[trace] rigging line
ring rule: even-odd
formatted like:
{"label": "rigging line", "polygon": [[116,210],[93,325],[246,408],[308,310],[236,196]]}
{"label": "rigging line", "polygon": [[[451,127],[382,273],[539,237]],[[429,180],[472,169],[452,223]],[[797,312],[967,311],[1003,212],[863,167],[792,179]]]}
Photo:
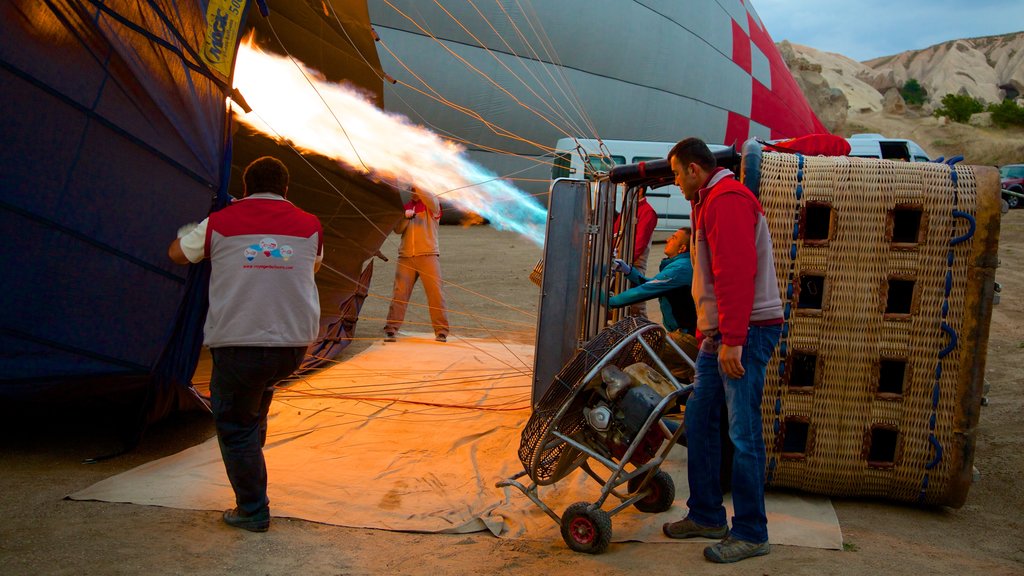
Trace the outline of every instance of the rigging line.
{"label": "rigging line", "polygon": [[[500,301],[456,283],[444,282],[445,286],[450,285],[472,295],[491,303],[497,304],[507,309],[520,313],[529,318],[536,318],[536,314],[516,307]],[[456,314],[472,316],[474,319],[481,318],[503,322],[507,324],[528,325],[524,323],[511,321],[506,321],[491,317],[479,316],[475,314],[451,309],[449,307],[448,311]],[[374,298],[391,300],[391,297],[386,297],[373,293],[368,293],[367,296],[373,296]],[[409,301],[404,302],[421,308],[430,308],[429,305],[420,304]],[[329,268],[348,280],[353,281],[342,272]]]}
{"label": "rigging line", "polygon": [[[324,362],[333,363],[317,373],[317,379],[329,384],[339,381],[347,381],[354,382],[358,380],[380,378],[369,383],[318,387],[309,382],[308,386],[321,390],[332,390],[338,388],[350,390],[383,388],[403,384],[416,384],[416,389],[461,385],[485,380],[506,380],[529,376],[525,371],[513,369],[499,372],[482,372],[476,369],[467,374],[455,375],[444,378],[424,379],[422,376],[437,372],[426,370],[414,372],[398,370],[383,373],[380,369],[368,370],[349,370],[345,365],[353,359],[339,360],[332,358],[324,358]],[[283,380],[279,387],[285,388],[303,380],[303,376],[294,376]],[[515,388],[523,385],[500,386],[500,388]],[[400,375],[406,379],[397,380]],[[443,370],[446,375],[450,370]],[[328,375],[328,371],[334,372]]]}
{"label": "rigging line", "polygon": [[[542,103],[569,128],[578,129],[564,114],[557,110],[539,94],[506,64],[482,41],[471,31],[456,17],[452,13],[442,6],[438,0],[434,0],[434,3],[443,11],[474,40],[478,43],[480,47],[485,51],[501,66],[506,70],[525,88]],[[474,8],[481,17],[504,44],[511,49],[500,33],[494,27],[487,18],[471,0],[469,0],[469,4]],[[524,68],[529,69],[524,64]]]}
{"label": "rigging line", "polygon": [[[549,146],[527,139],[486,119],[476,111],[456,103],[444,97],[424,79],[410,68],[384,41],[380,40],[381,47],[408,73],[428,89],[429,93],[425,90],[401,80],[393,80],[393,82],[469,117],[479,122],[490,130],[495,135],[528,144],[546,152],[553,150]],[[452,135],[450,131],[435,125],[425,118],[399,93],[395,92],[406,105],[411,110],[427,125],[441,133]],[[570,134],[560,130],[568,138]],[[479,144],[473,142],[474,146],[483,147]]]}
{"label": "rigging line", "polygon": [[[268,438],[293,438],[328,429],[359,424],[364,424],[371,420],[389,422],[436,423],[443,422],[458,422],[478,419],[479,415],[464,411],[453,413],[438,414],[435,409],[428,408],[419,410],[410,410],[406,408],[394,408],[398,412],[394,414],[382,414],[380,410],[391,410],[387,408],[382,409],[375,405],[367,403],[360,403],[375,408],[375,414],[371,415],[341,411],[337,409],[324,409],[325,413],[338,416],[350,416],[356,419],[328,424],[316,424],[312,427],[293,430],[285,430],[268,433]],[[425,415],[428,419],[404,419],[408,415],[416,416]],[[300,408],[288,402],[281,402],[285,405],[294,408]],[[501,426],[500,428],[515,429],[511,426]]]}
{"label": "rigging line", "polygon": [[546,155],[556,152],[558,148],[551,146],[545,146],[538,143],[533,143],[542,148],[543,154],[539,156],[535,155],[526,155],[484,144],[475,142],[454,134],[449,133],[445,135],[439,135],[440,137],[458,144],[466,145],[467,151],[487,152],[491,152],[509,156],[515,156],[524,159],[534,161],[535,163],[551,165],[552,163],[539,159]]}
{"label": "rigging line", "polygon": [[557,130],[564,133],[561,127],[557,125],[545,115],[541,113],[522,101],[481,70],[474,66],[467,60],[457,54],[447,46],[431,32],[425,29],[397,7],[389,0],[382,1],[406,19],[422,32],[427,35],[452,56],[461,62],[468,68],[475,72],[522,107],[532,113],[546,123]]}
{"label": "rigging line", "polygon": [[[390,368],[382,372],[381,368],[375,367],[365,367],[353,357],[344,360],[340,360],[321,355],[307,354],[309,358],[320,359],[334,365],[317,372],[322,376],[325,370],[332,370],[338,373],[330,377],[346,377],[383,376],[396,377],[400,375],[420,375],[434,371],[422,368]],[[473,376],[481,375],[486,376],[508,374],[507,371],[484,373],[485,368],[472,367],[468,368],[447,368],[444,372],[452,374],[452,378],[462,378],[466,375]],[[289,376],[281,381],[288,382],[299,380],[302,376]],[[374,339],[379,341],[379,337]]]}
{"label": "rigging line", "polygon": [[[391,81],[379,70],[370,63],[362,52],[359,51],[344,25],[342,24],[332,3],[326,3],[330,8],[330,13],[334,18],[342,32],[367,66],[382,82],[390,85]],[[429,121],[424,117],[398,92],[393,92],[406,106],[410,110],[415,112],[425,125],[429,126],[439,134],[444,133],[449,134],[451,139],[461,141],[479,148],[488,149],[486,146],[463,139],[459,138],[449,131],[439,127]],[[543,162],[531,157],[492,148],[490,150],[496,152],[538,162]],[[549,153],[554,151],[554,148],[548,148],[544,151]],[[491,181],[491,180],[480,183],[483,184]],[[514,172],[509,175],[519,173]],[[535,146],[540,144],[533,143]]]}
{"label": "rigging line", "polygon": [[[357,404],[365,405],[375,410],[372,414],[366,414],[342,411],[336,408],[326,408],[319,411],[331,415],[334,420],[339,416],[349,416],[357,419],[328,424],[318,423],[312,427],[294,430],[285,430],[268,433],[268,437],[296,437],[332,428],[368,423],[369,420],[391,422],[395,421],[420,423],[453,422],[472,420],[480,417],[471,412],[461,411],[454,413],[446,413],[438,414],[435,408],[425,408],[417,410],[412,410],[405,408],[394,408],[397,413],[389,414],[385,412],[393,409],[365,402],[357,402]],[[309,410],[305,407],[298,406],[292,402],[282,401],[281,404],[299,410]],[[426,416],[426,419],[405,418],[409,416]]]}
{"label": "rigging line", "polygon": [[[438,423],[445,422],[451,423],[478,420],[483,412],[513,412],[530,409],[529,399],[525,397],[518,400],[506,401],[495,404],[447,404],[439,403],[403,402],[389,398],[379,399],[356,400],[361,404],[372,409],[372,413],[364,414],[344,410],[342,407],[324,406],[317,409],[315,415],[323,414],[332,419],[340,417],[356,417],[361,425],[375,421],[414,424]],[[310,411],[311,409],[302,398],[295,397],[288,400],[282,400],[281,403],[297,411]],[[354,399],[341,397],[331,398],[310,398],[306,400],[322,403],[341,404]],[[313,431],[333,426],[314,423]]]}
{"label": "rigging line", "polygon": [[552,75],[552,71],[546,66],[544,68],[549,77],[567,99],[575,103],[574,108],[580,118],[590,129],[590,133],[596,137],[597,133],[596,127],[591,120],[574,89],[573,84],[567,79],[565,67],[561,63],[549,40],[545,45],[546,35],[537,33],[521,5],[517,1],[517,6],[543,47],[548,60],[543,60],[533,48],[533,43],[529,41],[511,16],[500,3],[496,2],[519,37],[532,55],[534,59],[553,63],[558,74],[562,81],[561,83]]}
{"label": "rigging line", "polygon": [[429,89],[430,93],[399,79],[394,82],[407,88],[480,122],[496,135],[508,138],[536,146],[543,149],[542,145],[528,140],[483,118],[478,112],[469,108],[455,103],[443,96],[425,80],[410,68],[382,39],[379,43],[406,72]]}
{"label": "rigging line", "polygon": [[290,60],[300,72],[304,78],[320,99],[324,106],[334,119],[340,129],[345,137],[360,163],[368,174],[373,172],[364,162],[359,152],[344,126],[324,97],[316,86],[308,76],[304,66],[297,61],[297,60],[284,45],[279,36],[269,16],[267,19],[268,26],[278,43],[285,52]]}
{"label": "rigging line", "polygon": [[[482,331],[487,330],[474,325],[464,324],[450,324],[451,331],[461,332],[466,331]],[[533,336],[533,330],[514,330],[506,328],[502,328],[502,333],[508,335]],[[425,319],[421,321],[414,321],[408,320],[403,322],[403,326],[409,325],[422,328],[433,327],[432,323]],[[384,316],[361,315],[360,319],[367,321],[385,321],[388,319]],[[351,337],[345,339],[352,341],[374,341],[379,339],[379,337]]]}
{"label": "rigging line", "polygon": [[[435,125],[427,120],[420,114],[416,110],[400,93],[394,92],[397,97],[404,103],[408,109],[413,111],[417,113],[417,116],[421,118],[426,125],[430,126],[440,133],[442,132],[452,134],[448,131],[440,128]],[[383,83],[391,84],[390,81],[385,76],[382,72],[372,65],[362,53],[357,48],[356,51],[364,62]],[[333,16],[339,27],[346,37],[352,46],[355,47],[356,45],[347,31],[345,27],[341,22],[336,10],[334,8],[333,4],[329,3],[330,11],[331,15]],[[392,52],[385,46],[388,51],[395,59],[401,63],[401,60]],[[554,150],[551,148],[547,148],[544,152],[551,152]],[[382,46],[385,44],[377,37],[377,40],[381,42]],[[482,145],[476,144],[474,142],[474,145],[482,147]],[[537,146],[542,146],[536,143],[531,143]],[[506,46],[509,45],[505,41]],[[518,55],[513,54],[518,58]],[[493,26],[491,26],[491,27],[493,31]],[[489,26],[491,24],[488,22]],[[528,72],[530,70],[527,68]],[[518,155],[516,156],[523,157]]]}
{"label": "rigging line", "polygon": [[[451,284],[484,299],[504,306],[513,310],[526,314],[526,313],[512,306],[475,292],[455,284]],[[504,339],[498,336],[492,330],[487,332],[502,346],[508,351],[521,363],[528,368],[530,367],[517,355],[507,348],[508,346]],[[469,345],[474,348],[511,369],[516,370],[514,367],[504,360],[489,352],[471,344]],[[449,311],[458,314],[468,315],[477,320],[478,316],[471,313],[454,311],[449,309]],[[421,305],[410,303],[422,307],[430,308],[429,305]],[[469,343],[464,340],[463,342]]]}
{"label": "rigging line", "polygon": [[[586,124],[589,124],[586,112],[582,107],[578,98],[571,110],[575,113],[575,118],[571,118],[565,110],[560,99],[555,97],[545,82],[542,81],[525,63],[525,58],[519,55],[503,35],[500,34],[484,15],[484,21],[498,36],[508,49],[522,64],[523,69],[541,86],[558,108],[568,125],[579,134],[584,133],[576,119],[583,119]],[[535,56],[535,60],[542,67],[561,93],[567,99],[571,100],[565,92],[565,90],[551,74],[547,61]],[[480,14],[480,10],[472,0],[468,0],[475,10]],[[559,69],[561,69],[561,65],[557,63],[557,58],[549,58],[549,60],[554,62]],[[509,15],[499,2],[499,6],[504,14],[509,18]],[[523,38],[523,44],[529,49],[531,42],[526,42]],[[511,23],[514,30],[516,28],[515,23]],[[521,37],[521,33],[516,35]]]}
{"label": "rigging line", "polygon": [[[508,403],[516,402],[520,398],[530,395],[529,386],[522,384],[506,386],[466,388],[425,389],[426,385],[413,388],[390,388],[382,387],[378,389],[363,391],[350,391],[342,386],[320,388],[308,383],[310,390],[292,390],[286,387],[275,388],[275,399],[301,399],[305,400],[321,398],[334,398],[342,395],[348,398],[357,399],[371,399],[383,394],[393,393],[406,396],[420,394],[428,394],[438,396],[460,395],[465,396],[471,393],[498,391],[511,392],[498,395],[486,395],[481,398]],[[372,393],[378,394],[378,396],[363,396]],[[515,376],[521,380],[524,376]]]}
{"label": "rigging line", "polygon": [[[338,374],[330,377],[341,377],[386,376],[396,377],[400,375],[429,373],[434,371],[423,368],[409,368],[403,369],[389,368],[383,373],[380,368],[370,367],[364,367],[354,357],[344,360],[340,360],[320,355],[307,354],[307,357],[320,359],[335,365],[324,370],[332,370]],[[446,368],[444,372],[453,374],[452,378],[464,378],[456,374],[467,374],[471,376],[486,376],[507,374],[510,372],[484,372],[484,368],[471,367],[467,368]],[[298,381],[302,376],[294,375],[281,380],[285,382]],[[325,374],[322,369],[317,375],[321,376]]]}
{"label": "rigging line", "polygon": [[[446,133],[454,137],[454,134],[445,129],[438,127],[420,114],[404,97],[401,93],[394,91],[392,92],[405,104],[407,109],[416,112],[416,115],[428,126],[439,134]],[[356,51],[364,62],[382,82],[382,85],[391,85],[391,79],[386,76],[382,71],[372,65],[357,47]],[[332,4],[328,2],[327,4],[330,8],[330,12],[350,43],[355,47],[355,43],[352,39],[338,16],[337,12]],[[383,45],[383,43],[374,31],[375,40]],[[398,60],[397,56],[388,49],[389,53]],[[472,144],[483,147],[481,145],[474,143]],[[471,143],[464,140],[462,140],[467,143]]]}
{"label": "rigging line", "polygon": [[[281,393],[286,390],[290,393],[294,393],[296,396],[284,396],[295,400],[300,397],[311,400],[328,398],[339,399],[337,398],[346,399],[368,404],[375,401],[381,401],[381,398],[359,396],[330,394],[328,395],[311,392],[296,388],[280,388]],[[317,390],[312,381],[304,376],[300,378],[309,386],[315,390]],[[519,400],[505,400],[497,405],[513,404]],[[516,395],[508,395],[501,398],[516,398]],[[521,385],[517,387],[525,390],[528,386]],[[522,397],[529,396],[527,393],[517,395]],[[460,390],[454,390],[455,393]],[[486,390],[486,388],[481,389]]]}
{"label": "rigging line", "polygon": [[[291,149],[332,188],[343,199],[352,207],[379,232],[383,234],[379,227],[364,213],[343,193],[336,187],[289,141],[285,139],[256,112],[252,112],[278,136],[279,141],[285,142],[287,146]],[[485,300],[502,306],[530,317],[535,317],[535,315],[484,295],[449,281],[446,285],[455,287]],[[344,279],[354,283],[358,285],[358,279],[348,275],[330,265],[325,263],[323,267]],[[449,309],[449,312],[456,314],[467,314],[456,310]],[[375,298],[385,298],[379,295],[372,294]],[[415,303],[409,302],[415,306],[424,306]],[[386,235],[385,241],[389,240]]]}
{"label": "rigging line", "polygon": [[[486,385],[474,388],[462,387],[428,387],[425,383],[411,382],[412,386],[400,386],[376,385],[364,390],[351,389],[342,385],[312,388],[319,396],[332,396],[338,394],[344,394],[354,397],[361,397],[368,394],[391,394],[422,395],[426,394],[438,396],[443,395],[476,393],[490,390],[508,392],[513,392],[520,396],[526,387],[523,384],[491,387]],[[478,382],[473,380],[443,385],[448,386]],[[507,376],[505,379],[525,379],[524,375]],[[512,394],[504,394],[493,398],[507,398]],[[285,398],[293,392],[281,391]]]}
{"label": "rigging line", "polygon": [[[291,141],[285,138],[256,111],[254,110],[248,113],[254,114],[258,118],[272,131],[277,138],[278,142],[286,145],[333,190],[342,199],[360,216],[370,224],[386,241],[390,233],[386,233],[365,213],[339,189],[293,145]],[[354,282],[358,285],[358,280],[342,275],[347,280]]]}
{"label": "rigging line", "polygon": [[[475,383],[485,379],[489,382],[495,380],[505,380],[521,378],[526,374],[518,373],[504,373],[468,375],[438,380],[409,380],[393,382],[375,382],[366,384],[348,385],[341,384],[319,387],[314,387],[317,391],[327,392],[335,390],[343,390],[351,393],[355,393],[365,389],[374,390],[391,390],[404,385],[399,389],[414,393],[467,392],[480,390],[484,388],[467,388],[463,387],[451,388],[444,387]],[[320,374],[317,380],[326,380],[325,384],[331,384],[335,380],[353,381],[356,377],[348,375],[326,376]],[[503,386],[494,386],[495,389],[515,389],[524,388],[522,384]],[[373,374],[371,376],[384,376],[377,374]],[[416,385],[409,389],[408,385]]]}
{"label": "rigging line", "polygon": [[[302,67],[291,54],[283,45],[272,24],[270,24],[271,31],[273,32],[276,39],[288,55],[290,61],[294,64],[316,93],[338,123],[353,149],[355,150],[355,147],[340,121],[326,102],[314,83],[309,79]],[[474,291],[468,289],[457,284],[452,283],[451,285],[461,289],[491,302],[501,304],[507,307],[525,314],[525,312],[518,309]],[[356,210],[360,215],[374,226],[380,233],[384,234],[363,212],[356,207],[352,201],[347,198],[343,193],[331,184],[332,188]],[[326,181],[326,177],[321,173],[301,154],[298,155]],[[328,266],[328,269],[333,271],[343,277],[348,277],[333,267]],[[362,165],[369,171],[369,169],[362,160],[357,151],[355,151]],[[268,126],[271,126],[257,113],[256,115]],[[280,134],[275,129],[271,128],[275,133],[280,139]],[[289,147],[298,153],[294,146],[289,143]],[[516,356],[517,360],[518,360],[525,365],[522,359]],[[351,281],[354,279],[347,278]],[[384,239],[388,239],[386,235]],[[496,338],[500,343],[500,339]]]}
{"label": "rigging line", "polygon": [[[570,82],[566,74],[566,67],[562,65],[554,46],[540,22],[540,20],[531,4],[531,11],[534,15],[534,21],[537,22],[540,29],[538,36],[544,49],[545,54],[549,59],[557,64],[556,70],[559,76],[568,90],[570,96],[580,114],[582,119],[589,129],[589,134],[598,139],[600,138],[596,124],[592,121],[584,105],[582,100],[576,90],[574,84]],[[534,27],[531,22],[531,29]],[[528,4],[530,0],[526,0]]]}
{"label": "rigging line", "polygon": [[[314,394],[305,397],[300,389],[297,394],[281,400],[282,403],[300,410],[314,410],[313,415],[323,413],[361,416],[364,421],[372,419],[393,420],[409,416],[425,416],[426,420],[435,421],[443,420],[452,421],[462,420],[471,416],[450,412],[438,412],[437,408],[461,408],[466,404],[435,402],[441,406],[429,406],[412,409],[404,407],[395,406],[396,400],[357,397],[353,398],[334,396],[326,396]],[[332,405],[317,409],[309,406],[307,402],[315,402],[322,404],[332,400],[352,401],[358,407],[369,407],[373,412],[365,414],[343,410],[338,406]],[[518,408],[518,404],[524,403],[529,404],[529,392],[514,396],[502,397],[501,401],[482,405],[494,407],[507,407],[512,406]],[[472,406],[481,406],[486,397],[480,397]],[[387,414],[388,411],[398,412],[395,414]],[[447,416],[439,419],[438,416]]]}
{"label": "rigging line", "polygon": [[[440,396],[456,394],[466,394],[493,391],[510,391],[515,393],[496,395],[488,395],[488,398],[495,400],[506,400],[510,398],[518,398],[522,396],[525,387],[521,385],[514,386],[494,387],[483,386],[476,388],[451,388],[427,389],[424,385],[412,388],[395,386],[391,387],[381,386],[371,390],[359,391],[351,391],[342,386],[326,388],[316,388],[307,394],[299,394],[304,398],[312,397],[331,398],[341,395],[352,398],[374,398],[390,394],[400,394],[404,397],[409,396],[423,395]],[[296,393],[280,391],[283,397],[287,398]],[[524,376],[515,376],[521,380]]]}
{"label": "rigging line", "polygon": [[[486,120],[478,113],[444,98],[424,80],[409,68],[384,42],[380,41],[383,48],[407,71],[430,89],[435,94],[430,94],[419,88],[404,82],[400,82],[401,85],[421,94],[426,97],[473,118],[489,128],[494,134],[531,145],[549,153],[555,149],[539,143],[531,141]],[[478,148],[488,150],[487,146],[457,137],[449,131],[438,127],[424,118],[417,110],[402,97],[400,93],[396,93],[401,100],[428,126],[440,133],[448,134],[440,137],[472,144]],[[550,166],[554,164],[533,157],[516,154],[501,150],[492,149],[500,153],[514,156],[537,163],[544,163]],[[488,183],[496,179],[492,178],[481,182],[472,183],[464,186],[435,194],[435,196],[441,196],[449,192]],[[532,168],[528,167],[510,174],[515,174]],[[534,194],[531,196],[542,196],[546,194]],[[546,181],[537,179],[532,181]]]}
{"label": "rigging line", "polygon": [[[486,316],[473,315],[474,319],[481,318],[496,322],[518,326],[532,327],[535,325],[522,322],[507,320]],[[536,314],[525,311],[499,301],[494,301],[507,308],[521,313],[529,318],[536,319]],[[371,297],[378,300],[387,301],[393,300],[393,296],[384,296],[374,293],[368,293],[366,297]],[[324,267],[329,269],[346,279],[352,281],[353,279],[349,277],[342,272],[334,269],[329,264],[324,264]],[[418,308],[425,308],[429,309],[429,305],[410,301],[406,301],[406,305],[411,305]],[[450,313],[464,316],[471,314],[458,310],[447,309]],[[514,331],[514,333],[526,333],[526,331]],[[468,289],[464,289],[472,294],[474,293]],[[460,287],[456,283],[450,285]],[[490,298],[480,295],[483,298],[489,299]]]}
{"label": "rigging line", "polygon": [[[417,400],[409,400],[394,398],[353,397],[346,395],[331,396],[333,399],[350,400],[357,400],[365,402],[385,402],[442,408],[463,409],[477,411],[517,411],[530,408],[530,406],[522,407],[496,407],[473,405],[452,404]],[[304,392],[296,391],[299,395],[304,395]]]}
{"label": "rigging line", "polygon": [[[444,191],[434,195],[440,197],[456,191],[481,185],[494,181],[501,180],[525,180],[523,179],[511,179],[509,176],[521,173],[536,168],[536,166],[528,166],[528,167],[486,180],[473,184],[469,184]],[[507,199],[489,202],[492,206],[504,203],[519,202],[519,199]],[[532,197],[545,195],[548,193],[537,193],[526,195]],[[548,181],[539,179],[530,179],[530,181]]]}
{"label": "rigging line", "polygon": [[[405,383],[428,382],[420,377],[429,374],[437,374],[437,369],[423,369],[371,368],[363,369],[346,367],[352,359],[344,361],[333,359],[326,360],[335,364],[330,368],[334,373],[327,375],[324,371],[318,372],[318,379],[337,380],[376,377],[390,379],[385,385]],[[508,378],[524,375],[521,370],[497,370],[493,367],[486,370],[480,368],[464,369],[459,370],[448,368],[442,368],[445,378],[436,378],[429,380],[430,385],[442,385],[446,383],[462,383],[487,378]],[[291,376],[281,381],[287,383],[298,382],[303,376]],[[381,385],[376,383],[365,384],[370,387]],[[354,388],[361,388],[365,385],[355,385]],[[406,378],[400,381],[399,377]]]}
{"label": "rigging line", "polygon": [[[380,233],[385,236],[385,242],[389,239],[377,225],[343,193],[326,178],[291,142],[284,138],[257,112],[252,111],[259,119],[273,131],[280,141],[285,143],[338,194],[343,199],[361,216],[368,222]],[[445,284],[455,287],[492,303],[498,304],[512,310],[533,318],[535,315],[492,298],[449,281]],[[358,280],[325,263],[323,267],[343,278],[358,285]],[[457,314],[467,314],[459,311],[449,309],[450,312]],[[384,297],[374,294],[373,297],[382,298]]]}
{"label": "rigging line", "polygon": [[[432,123],[416,110],[404,97],[400,92],[394,91],[392,93],[405,104],[407,109],[416,113],[424,125],[428,126],[440,135],[444,133],[452,135],[451,132]],[[367,65],[381,81],[383,85],[391,85],[393,79],[385,75],[382,71],[370,64],[370,63],[360,51],[360,56]],[[348,40],[354,45],[353,41],[345,28],[341,23],[333,4],[328,3],[331,9],[331,14],[335,19]],[[375,33],[375,42],[383,43]],[[396,55],[388,49],[389,53],[398,60]]]}
{"label": "rigging line", "polygon": [[[528,370],[532,371],[532,367],[523,360],[520,356],[510,349],[508,345],[503,338],[495,334],[493,330],[484,328],[483,323],[480,323],[480,319],[475,314],[469,313],[493,339],[498,342],[501,346],[521,363]],[[485,354],[490,354],[469,341],[463,341],[465,343],[481,352]],[[509,364],[500,359],[495,356],[491,355],[496,360],[503,363],[511,369],[515,369]]]}

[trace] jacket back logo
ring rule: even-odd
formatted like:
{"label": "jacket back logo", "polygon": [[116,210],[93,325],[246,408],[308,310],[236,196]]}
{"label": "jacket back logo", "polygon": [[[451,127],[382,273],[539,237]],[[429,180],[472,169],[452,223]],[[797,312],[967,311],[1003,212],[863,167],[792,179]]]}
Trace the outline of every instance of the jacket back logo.
{"label": "jacket back logo", "polygon": [[247,261],[251,262],[260,254],[268,258],[279,258],[287,262],[293,256],[294,252],[293,248],[287,245],[279,246],[277,240],[269,237],[260,240],[258,244],[254,244],[249,246],[244,249],[244,255]]}

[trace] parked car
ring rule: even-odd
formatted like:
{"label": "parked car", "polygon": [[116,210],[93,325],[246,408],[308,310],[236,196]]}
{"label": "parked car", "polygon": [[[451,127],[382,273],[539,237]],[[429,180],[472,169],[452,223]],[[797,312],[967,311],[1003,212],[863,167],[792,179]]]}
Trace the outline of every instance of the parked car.
{"label": "parked car", "polygon": [[877,158],[918,162],[929,162],[930,158],[927,152],[914,141],[900,138],[889,138],[877,133],[852,134],[847,140],[852,147],[849,156],[857,157]]}
{"label": "parked car", "polygon": [[[1006,191],[1015,192],[1018,194],[1024,194],[1024,164],[1009,164],[999,168],[1001,188]],[[1021,205],[1024,200],[1018,196],[1003,193],[1003,198],[1011,209],[1016,208]]]}

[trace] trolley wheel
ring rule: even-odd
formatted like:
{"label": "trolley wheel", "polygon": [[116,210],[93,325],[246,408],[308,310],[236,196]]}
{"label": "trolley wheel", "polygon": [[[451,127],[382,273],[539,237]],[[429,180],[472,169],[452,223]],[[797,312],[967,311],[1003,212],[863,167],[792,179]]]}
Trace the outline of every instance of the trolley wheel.
{"label": "trolley wheel", "polygon": [[609,545],[612,534],[612,528],[610,515],[599,508],[590,510],[591,503],[585,502],[577,502],[568,507],[561,519],[561,534],[568,547],[574,551],[592,554],[598,554],[604,551]]}
{"label": "trolley wheel", "polygon": [[[650,493],[633,504],[637,510],[647,513],[659,513],[670,509],[674,503],[675,495],[675,488],[673,479],[668,473],[659,469],[648,482],[645,488]],[[636,492],[644,476],[640,475],[629,480],[628,487],[630,493]]]}

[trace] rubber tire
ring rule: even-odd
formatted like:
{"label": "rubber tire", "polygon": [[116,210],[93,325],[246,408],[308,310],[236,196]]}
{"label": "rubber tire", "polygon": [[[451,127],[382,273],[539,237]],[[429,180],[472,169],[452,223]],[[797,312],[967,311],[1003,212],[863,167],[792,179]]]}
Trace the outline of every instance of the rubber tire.
{"label": "rubber tire", "polygon": [[1011,195],[1006,195],[1004,198],[1010,210],[1020,207],[1021,202],[1019,197]]}
{"label": "rubber tire", "polygon": [[591,502],[577,502],[567,508],[561,519],[561,534],[566,545],[574,551],[592,554],[600,554],[608,547],[612,536],[612,527],[610,514],[599,508],[590,511]]}
{"label": "rubber tire", "polygon": [[[673,505],[675,498],[675,488],[673,478],[663,470],[658,470],[648,482],[646,488],[652,491],[649,495],[633,504],[637,510],[647,513],[659,513],[669,510]],[[632,478],[628,483],[629,493],[635,493],[644,475]]]}

